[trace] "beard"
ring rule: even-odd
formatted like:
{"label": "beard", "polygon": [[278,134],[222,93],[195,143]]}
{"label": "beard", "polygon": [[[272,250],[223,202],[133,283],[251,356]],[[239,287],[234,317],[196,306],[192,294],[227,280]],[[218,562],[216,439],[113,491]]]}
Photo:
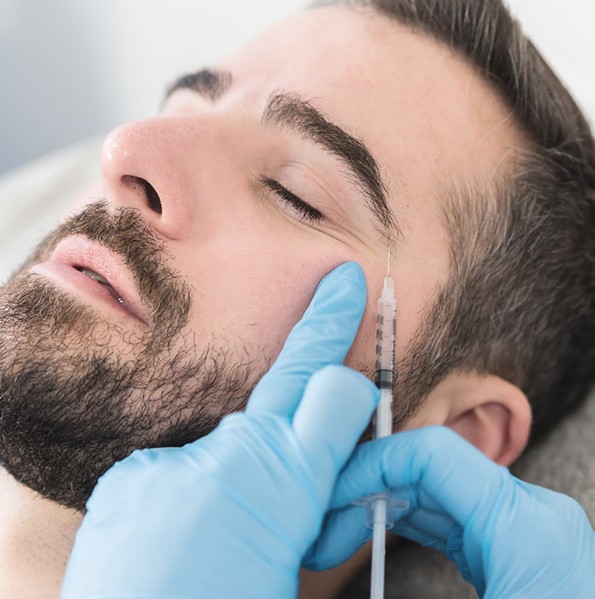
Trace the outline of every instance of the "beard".
{"label": "beard", "polygon": [[[225,414],[243,408],[253,388],[268,368],[251,363],[249,356],[260,353],[245,347],[241,356],[212,342],[198,346],[186,327],[191,306],[190,289],[169,266],[163,243],[145,226],[138,210],[122,207],[110,212],[105,203],[97,202],[64,223],[43,241],[25,265],[0,291],[0,464],[19,482],[56,503],[82,511],[99,477],[111,466],[138,448],[182,446],[211,432]],[[142,335],[99,317],[98,313],[37,274],[29,272],[29,267],[48,259],[61,240],[72,235],[83,235],[121,256],[133,274],[140,297],[151,316],[151,324]]]}

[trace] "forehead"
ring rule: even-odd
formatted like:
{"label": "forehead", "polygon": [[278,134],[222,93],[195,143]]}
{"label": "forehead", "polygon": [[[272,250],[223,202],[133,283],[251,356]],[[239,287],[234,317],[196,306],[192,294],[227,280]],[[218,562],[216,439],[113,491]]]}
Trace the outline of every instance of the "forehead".
{"label": "forehead", "polygon": [[448,48],[428,37],[415,32],[368,9],[330,7],[305,11],[269,30],[223,62],[221,66],[233,72],[234,86],[225,103],[263,106],[270,95],[279,90],[297,92],[340,125],[372,148],[387,177],[392,192],[436,194],[436,186],[451,184],[453,179],[471,180],[488,178],[517,141],[506,107],[473,68]]}

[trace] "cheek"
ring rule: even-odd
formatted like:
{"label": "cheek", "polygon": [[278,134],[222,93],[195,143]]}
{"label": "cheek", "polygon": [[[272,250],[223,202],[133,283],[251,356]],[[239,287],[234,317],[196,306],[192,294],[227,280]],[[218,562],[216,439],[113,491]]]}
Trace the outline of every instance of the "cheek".
{"label": "cheek", "polygon": [[320,240],[304,241],[304,236],[294,239],[291,231],[274,237],[269,231],[254,227],[249,234],[219,236],[206,246],[192,252],[197,258],[192,264],[185,261],[183,277],[192,283],[194,294],[190,326],[196,334],[197,343],[208,339],[216,344],[255,351],[270,361],[277,356],[291,329],[301,318],[309,303],[320,280],[335,267],[349,259],[344,248],[324,250]]}
{"label": "cheek", "polygon": [[373,377],[375,365],[376,319],[376,300],[372,301],[369,295],[367,305],[361,325],[355,340],[344,363],[348,366],[362,372],[368,376]]}
{"label": "cheek", "polygon": [[[366,280],[368,293],[366,309],[356,338],[347,356],[345,364],[362,372],[373,379],[375,370],[376,350],[377,306],[382,290],[385,274],[385,263],[377,259],[367,265],[362,263],[366,274]],[[398,311],[397,313],[397,345],[398,341]]]}

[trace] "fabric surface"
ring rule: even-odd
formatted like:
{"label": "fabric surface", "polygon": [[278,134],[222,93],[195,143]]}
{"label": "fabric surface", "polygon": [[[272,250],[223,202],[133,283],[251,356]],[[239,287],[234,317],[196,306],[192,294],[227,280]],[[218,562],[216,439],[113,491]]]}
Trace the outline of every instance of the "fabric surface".
{"label": "fabric surface", "polygon": [[60,220],[67,212],[78,192],[99,175],[99,155],[101,144],[101,139],[91,139],[47,156],[1,176],[0,181],[0,283],[4,281],[24,260],[35,246]]}
{"label": "fabric surface", "polygon": [[[0,281],[5,280],[9,273],[20,264],[38,240],[54,226],[66,212],[76,194],[85,184],[98,175],[100,141],[95,139],[59,152],[0,178]],[[595,391],[584,405],[562,422],[547,438],[521,458],[512,470],[520,478],[570,495],[580,502],[595,524]],[[402,542],[390,551],[387,560],[386,599],[469,599],[477,597],[473,589],[459,578],[453,565],[440,554],[432,550]],[[367,568],[340,594],[340,599],[361,599],[369,597],[369,569]]]}

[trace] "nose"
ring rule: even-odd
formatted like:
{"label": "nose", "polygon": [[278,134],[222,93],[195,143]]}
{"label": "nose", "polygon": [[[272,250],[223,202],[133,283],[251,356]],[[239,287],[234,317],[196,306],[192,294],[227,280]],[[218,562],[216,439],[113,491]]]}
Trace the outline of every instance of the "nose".
{"label": "nose", "polygon": [[[104,142],[101,155],[101,168],[108,199],[114,206],[128,206],[137,208],[152,227],[166,237],[173,239],[182,239],[194,218],[196,190],[193,189],[192,163],[196,157],[196,140],[192,138],[189,122],[183,117],[160,117],[126,124],[112,131]],[[199,167],[195,163],[194,170]]]}

